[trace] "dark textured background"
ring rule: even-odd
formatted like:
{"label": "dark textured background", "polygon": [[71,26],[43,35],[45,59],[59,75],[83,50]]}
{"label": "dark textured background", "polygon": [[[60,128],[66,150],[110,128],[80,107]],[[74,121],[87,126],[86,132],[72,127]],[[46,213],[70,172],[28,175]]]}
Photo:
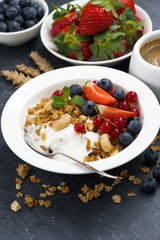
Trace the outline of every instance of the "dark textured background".
{"label": "dark textured background", "polygon": [[[77,196],[81,191],[81,187],[86,183],[90,188],[102,181],[107,185],[113,182],[109,179],[102,179],[98,176],[94,174],[88,175],[64,175],[47,172],[31,166],[29,175],[36,175],[36,177],[41,178],[45,184],[58,185],[61,181],[65,181],[70,186],[71,190],[70,194],[63,195],[59,193],[52,197],[53,205],[50,209],[39,206],[29,209],[24,203],[24,198],[18,199],[23,209],[16,213],[10,210],[10,205],[16,199],[15,179],[17,176],[16,169],[19,163],[25,163],[17,157],[8,147],[4,141],[0,131],[0,240],[17,240],[49,239],[60,240],[64,239],[71,240],[101,240],[105,239],[112,240],[160,240],[160,187],[158,186],[157,190],[154,194],[148,195],[142,193],[139,186],[134,186],[132,183],[125,180],[114,188],[110,193],[103,192],[101,197],[86,204],[82,203]],[[43,56],[47,58],[56,69],[69,66],[69,64],[53,56],[46,50],[42,44],[39,36],[26,44],[18,47],[11,47],[0,44],[0,69],[14,70],[14,65],[23,63],[27,65],[33,65],[32,61],[29,57],[30,52],[36,50]],[[148,12],[153,22],[153,30],[159,29],[159,23],[160,19],[159,14],[159,0],[134,0],[138,5]],[[141,155],[127,164],[111,171],[112,174],[117,174],[124,169],[128,169],[129,174],[132,174],[143,179],[145,175],[140,171],[140,167],[144,165],[143,153]],[[0,114],[5,104],[9,98],[17,89],[4,79],[0,73]],[[32,184],[27,176],[22,186],[22,193],[30,195],[38,199],[39,193],[43,192],[41,184]],[[115,67],[116,68],[126,72],[128,71],[129,58]],[[118,193],[122,198],[121,204],[113,204],[111,196]],[[66,2],[65,0],[54,0],[55,5],[60,5]],[[127,196],[127,192],[135,192],[137,196],[133,198]],[[47,0],[49,7],[51,7],[51,2]],[[151,170],[150,175],[153,175]]]}

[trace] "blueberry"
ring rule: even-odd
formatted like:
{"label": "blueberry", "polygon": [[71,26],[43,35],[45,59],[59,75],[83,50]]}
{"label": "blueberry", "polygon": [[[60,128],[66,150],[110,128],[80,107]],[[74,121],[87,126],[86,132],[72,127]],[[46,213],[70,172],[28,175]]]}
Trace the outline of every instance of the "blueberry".
{"label": "blueberry", "polygon": [[127,119],[127,123],[131,122],[133,120],[139,120],[140,122],[140,120],[136,115],[132,117]]}
{"label": "blueberry", "polygon": [[80,96],[83,94],[83,90],[81,86],[77,84],[74,84],[69,87],[70,91],[70,94],[71,98],[75,96],[76,95],[80,95]]}
{"label": "blueberry", "polygon": [[116,89],[115,91],[114,89],[113,96],[117,101],[121,101],[125,99],[125,92],[124,91],[120,89]]}
{"label": "blueberry", "polygon": [[8,22],[8,31],[11,32],[20,31],[20,23],[17,22],[13,20],[9,21]]}
{"label": "blueberry", "polygon": [[21,26],[24,24],[24,19],[22,15],[20,14],[17,16],[16,16],[14,20],[17,22],[19,22]]}
{"label": "blueberry", "polygon": [[19,3],[21,6],[22,7],[26,7],[31,5],[31,0],[20,0]]}
{"label": "blueberry", "polygon": [[130,121],[130,122],[127,127],[128,132],[132,135],[134,136],[138,134],[140,131],[142,127],[142,123],[138,120],[134,120]]}
{"label": "blueberry", "polygon": [[153,170],[153,176],[159,183],[160,181],[160,166],[156,166]]}
{"label": "blueberry", "polygon": [[3,13],[0,13],[0,22],[5,22],[6,19]]}
{"label": "blueberry", "polygon": [[5,9],[5,14],[8,18],[8,19],[12,20],[18,15],[18,11],[17,8],[13,7],[14,6],[10,6]]}
{"label": "blueberry", "polygon": [[14,0],[12,0],[10,4],[8,5],[14,7],[18,10],[19,14],[21,11],[21,6],[18,4],[19,3]]}
{"label": "blueberry", "polygon": [[145,178],[142,182],[142,190],[145,192],[150,193],[155,191],[157,186],[157,180],[155,178],[151,177],[149,177]]}
{"label": "blueberry", "polygon": [[4,0],[4,3],[9,4],[11,1],[12,0]]}
{"label": "blueberry", "polygon": [[82,108],[82,113],[87,116],[94,116],[96,113],[95,108],[94,110],[95,104],[95,103],[91,101],[85,101],[82,105],[81,110]]}
{"label": "blueberry", "polygon": [[23,9],[23,15],[26,20],[32,20],[36,17],[37,13],[37,11],[32,7],[26,7],[24,8]]}
{"label": "blueberry", "polygon": [[158,153],[157,152],[152,150],[152,149],[149,148],[145,153],[144,155],[144,159],[145,159],[147,163],[152,164],[156,163],[156,162],[158,159]]}
{"label": "blueberry", "polygon": [[7,30],[7,24],[4,22],[0,22],[0,32],[6,32]]}
{"label": "blueberry", "polygon": [[112,84],[111,80],[107,79],[108,78],[104,78],[100,80],[97,85],[102,89],[107,92],[112,89]]}
{"label": "blueberry", "polygon": [[44,14],[44,11],[42,7],[40,5],[37,9],[37,16],[40,20],[43,16]]}
{"label": "blueberry", "polygon": [[24,28],[26,29],[31,27],[35,25],[36,24],[35,21],[31,20],[25,20],[24,23]]}
{"label": "blueberry", "polygon": [[3,2],[0,2],[0,13],[3,13],[5,9],[5,6]]}
{"label": "blueberry", "polygon": [[118,137],[118,140],[121,145],[126,146],[130,145],[133,141],[133,137],[130,133],[126,132],[121,133]]}

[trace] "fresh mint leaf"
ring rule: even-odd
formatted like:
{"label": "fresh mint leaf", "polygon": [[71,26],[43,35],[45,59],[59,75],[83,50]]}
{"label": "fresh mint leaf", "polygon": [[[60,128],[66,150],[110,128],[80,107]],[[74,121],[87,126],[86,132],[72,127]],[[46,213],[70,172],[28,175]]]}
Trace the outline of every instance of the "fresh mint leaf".
{"label": "fresh mint leaf", "polygon": [[53,100],[54,108],[57,108],[55,109],[62,107],[66,104],[66,101],[61,97],[57,96],[53,96],[52,98]]}
{"label": "fresh mint leaf", "polygon": [[76,95],[71,99],[70,103],[71,105],[74,104],[80,107],[82,106],[82,105],[85,101],[81,96],[77,95]]}
{"label": "fresh mint leaf", "polygon": [[69,88],[66,86],[65,86],[62,91],[63,93],[62,97],[60,97],[64,99],[62,100],[68,101],[69,100],[70,92]]}

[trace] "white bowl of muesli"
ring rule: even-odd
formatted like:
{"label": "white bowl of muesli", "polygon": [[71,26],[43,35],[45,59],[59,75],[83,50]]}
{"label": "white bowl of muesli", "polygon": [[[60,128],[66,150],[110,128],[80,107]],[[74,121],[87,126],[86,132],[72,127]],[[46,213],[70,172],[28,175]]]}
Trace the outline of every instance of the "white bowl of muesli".
{"label": "white bowl of muesli", "polygon": [[135,158],[140,154],[151,144],[158,132],[160,125],[159,121],[160,115],[160,107],[157,99],[152,91],[142,82],[136,78],[128,74],[118,70],[110,68],[98,66],[72,66],[48,72],[37,77],[26,83],[21,87],[10,97],[3,110],[1,122],[3,137],[10,148],[19,158],[32,165],[48,171],[66,174],[87,174],[92,172],[60,154],[53,157],[48,157],[36,152],[26,144],[25,139],[38,151],[43,153],[56,151],[63,152],[82,161],[85,161],[96,168],[104,171],[112,169],[122,165],[130,161]]}

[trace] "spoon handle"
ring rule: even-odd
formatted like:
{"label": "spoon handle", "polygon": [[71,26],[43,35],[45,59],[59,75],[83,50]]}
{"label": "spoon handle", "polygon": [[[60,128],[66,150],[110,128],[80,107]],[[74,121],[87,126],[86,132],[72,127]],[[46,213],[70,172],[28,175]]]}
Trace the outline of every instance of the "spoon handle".
{"label": "spoon handle", "polygon": [[90,165],[85,162],[81,162],[80,160],[76,159],[71,156],[68,155],[64,153],[59,152],[55,152],[54,155],[60,154],[65,156],[82,165],[86,167],[92,171],[101,175],[108,178],[116,179],[120,179],[122,178],[118,176],[114,176],[100,170],[96,169]]}

